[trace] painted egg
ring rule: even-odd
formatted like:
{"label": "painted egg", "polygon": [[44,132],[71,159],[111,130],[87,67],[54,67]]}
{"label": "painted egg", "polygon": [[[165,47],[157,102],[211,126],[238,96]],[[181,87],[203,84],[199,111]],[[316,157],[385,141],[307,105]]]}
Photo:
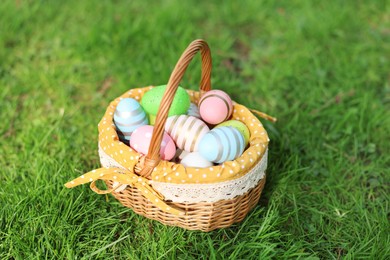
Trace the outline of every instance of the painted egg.
{"label": "painted egg", "polygon": [[140,105],[135,99],[129,98],[123,98],[118,104],[115,111],[114,116],[114,121],[118,134],[119,138],[123,141],[128,142],[133,131],[139,127],[148,124],[148,120],[146,114],[143,109]]}
{"label": "painted egg", "polygon": [[230,121],[226,121],[220,124],[215,127],[216,128],[224,126],[230,126],[235,128],[240,131],[244,138],[245,142],[245,147],[249,142],[250,136],[250,132],[248,128],[243,122],[236,120],[228,120]]}
{"label": "painted egg", "polygon": [[[130,140],[130,145],[133,149],[142,154],[147,154],[149,149],[151,139],[153,132],[153,126],[146,125],[138,128],[132,133]],[[161,142],[160,157],[164,160],[171,160],[174,156],[176,152],[176,147],[174,142],[170,136],[165,132],[164,133],[162,143]]]}
{"label": "painted egg", "polygon": [[[145,110],[147,114],[153,115],[157,115],[158,110],[166,89],[166,85],[161,85],[163,86],[158,86],[153,88],[145,93],[142,98],[141,103],[142,106]],[[190,105],[190,98],[186,90],[180,87],[178,87],[174,98],[169,111],[168,116],[186,114],[187,111]]]}
{"label": "painted egg", "polygon": [[187,167],[204,168],[213,166],[213,163],[204,158],[199,152],[191,152],[193,153],[189,153],[181,160],[181,164],[185,167]]}
{"label": "painted egg", "polygon": [[201,120],[195,117],[186,115],[182,115],[178,116],[174,116],[168,117],[167,121],[165,125],[165,131],[172,137],[176,144],[178,148],[190,152],[197,151],[199,142],[202,138],[209,130],[208,126]]}
{"label": "painted egg", "polygon": [[240,132],[236,128],[229,126],[221,126],[223,127],[214,128],[203,137],[199,144],[199,152],[203,157],[209,161],[217,163],[221,163],[225,161],[233,160],[240,156],[243,152],[245,147],[244,138]]}
{"label": "painted egg", "polygon": [[231,115],[233,110],[233,106],[232,101],[228,94],[223,91],[219,90],[212,90],[207,92],[203,95],[199,101],[198,105],[200,114],[202,119],[206,122],[210,124],[215,125],[227,120],[228,120]]}
{"label": "painted egg", "polygon": [[199,118],[201,118],[199,113],[199,109],[197,105],[193,103],[190,103],[190,106],[187,112],[187,115],[193,116]]}

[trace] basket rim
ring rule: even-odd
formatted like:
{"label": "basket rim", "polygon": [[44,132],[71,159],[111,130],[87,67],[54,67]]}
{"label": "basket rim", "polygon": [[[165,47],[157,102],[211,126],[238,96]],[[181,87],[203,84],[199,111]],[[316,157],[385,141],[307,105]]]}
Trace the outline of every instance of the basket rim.
{"label": "basket rim", "polygon": [[[233,179],[238,178],[246,174],[257,163],[261,160],[264,155],[265,151],[268,147],[269,138],[267,133],[262,124],[252,112],[247,107],[236,102],[233,102],[234,110],[232,119],[239,120],[239,117],[234,118],[234,114],[239,115],[240,111],[251,116],[253,126],[249,125],[244,121],[251,133],[251,137],[249,145],[239,157],[234,160],[225,162],[219,165],[208,167],[211,171],[219,171],[227,165],[234,171],[233,175]],[[124,98],[133,98],[140,102],[144,93],[155,86],[145,86],[147,87],[136,88],[128,90],[120,96],[116,98],[111,102],[99,124],[99,146],[105,148],[104,145],[111,146],[116,150],[122,149],[124,153],[128,152],[127,154],[130,159],[121,164],[126,168],[134,168],[136,165],[144,155],[132,149],[126,145],[129,150],[123,150],[124,142],[120,141],[113,122],[113,113],[115,110],[117,104]],[[164,168],[176,170],[181,167],[186,169],[185,172],[202,172],[205,168],[185,167],[178,163],[161,160],[152,173],[151,179],[154,180],[155,176],[156,168]],[[195,90],[185,89],[189,94],[192,102],[199,100],[200,92]],[[250,154],[254,155],[254,158],[246,162],[242,162],[244,155],[249,151]],[[229,180],[232,177],[228,178],[222,178],[221,180],[215,181],[206,180],[198,183],[202,184],[213,183]],[[119,157],[123,157],[123,155],[115,152],[108,155],[116,161],[120,161]],[[181,181],[169,180],[164,182],[181,184]],[[174,177],[168,171],[167,178]],[[254,133],[259,132],[262,134],[254,137]],[[102,140],[102,135],[105,135],[106,140]],[[105,128],[111,122],[111,127]],[[111,121],[107,125],[107,119]],[[244,164],[245,168],[241,168]],[[112,130],[109,132],[106,130]]]}

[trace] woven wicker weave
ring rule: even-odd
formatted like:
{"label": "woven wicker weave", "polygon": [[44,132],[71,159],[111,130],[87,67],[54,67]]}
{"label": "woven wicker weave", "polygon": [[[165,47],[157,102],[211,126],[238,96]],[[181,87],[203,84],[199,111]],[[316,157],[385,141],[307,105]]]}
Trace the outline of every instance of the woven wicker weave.
{"label": "woven wicker weave", "polygon": [[[129,185],[123,190],[118,192],[113,185],[114,181],[110,176],[117,180],[118,175],[107,175],[103,178],[97,178],[104,180],[109,188],[105,191],[99,190],[93,182],[97,179],[90,178],[92,189],[98,193],[110,193],[125,206],[133,209],[136,213],[168,225],[177,226],[192,230],[210,231],[219,228],[227,227],[244,219],[247,214],[258,202],[265,183],[264,171],[266,166],[266,151],[258,160],[245,169],[244,177],[250,174],[257,183],[250,183],[250,186],[246,185],[241,194],[229,199],[221,199],[217,201],[177,202],[170,200],[165,200],[161,191],[151,188],[147,191],[138,189],[143,187],[133,183],[121,182]],[[153,171],[158,169],[160,161],[160,146],[169,110],[178,86],[190,62],[197,52],[201,51],[202,65],[202,72],[199,92],[192,93],[192,99],[196,101],[206,92],[211,89],[211,57],[210,50],[206,42],[202,40],[197,40],[192,42],[184,52],[173,70],[157,114],[149,151],[146,156],[137,156],[134,169],[129,169],[117,162],[115,154],[108,155],[99,147],[102,167],[106,169],[112,169],[132,171],[130,176],[134,179],[136,175],[145,180],[151,180]],[[182,213],[175,214],[157,207],[150,197],[144,196],[148,191],[162,198],[167,208]],[[272,120],[273,118],[261,113],[250,110],[261,116]],[[112,123],[112,113],[106,114],[105,123],[110,119]],[[66,184],[67,188],[76,186],[73,181]],[[83,183],[92,175],[85,174],[88,177],[81,176]],[[267,149],[268,142],[263,145],[262,149]],[[114,141],[119,142],[116,135]],[[99,127],[100,139],[102,134]],[[262,168],[258,167],[262,161]],[[141,184],[147,186],[145,181]],[[263,134],[268,138],[264,130]],[[153,180],[148,182],[152,184]]]}
{"label": "woven wicker weave", "polygon": [[[172,226],[177,226],[191,230],[199,230],[207,232],[220,228],[228,227],[234,223],[242,221],[250,210],[257,204],[265,183],[265,178],[263,178],[256,187],[244,194],[233,199],[227,200],[221,200],[214,203],[198,202],[200,203],[177,203],[167,202],[168,205],[178,208],[186,212],[186,216],[176,216],[158,209],[139,192],[136,188],[128,187],[123,191],[119,193],[112,193],[115,198],[121,202],[121,204],[132,209],[138,214],[142,215],[148,218],[156,220],[164,224]],[[112,181],[107,181],[107,186],[112,187]]]}

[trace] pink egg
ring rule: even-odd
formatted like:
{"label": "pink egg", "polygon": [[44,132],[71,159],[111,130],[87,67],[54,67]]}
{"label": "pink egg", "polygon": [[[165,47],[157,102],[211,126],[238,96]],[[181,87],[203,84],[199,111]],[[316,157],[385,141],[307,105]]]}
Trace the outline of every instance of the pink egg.
{"label": "pink egg", "polygon": [[[148,152],[153,131],[153,126],[146,125],[137,128],[130,136],[130,145],[133,149],[142,154],[146,155]],[[174,142],[170,136],[164,131],[163,139],[161,144],[160,155],[161,159],[166,160],[171,160],[174,156],[176,152],[176,147]]]}
{"label": "pink egg", "polygon": [[198,104],[201,117],[204,121],[210,124],[215,125],[227,120],[228,120],[231,115],[233,110],[233,106],[232,101],[228,94],[223,91],[219,90],[211,90],[204,94],[200,100]]}

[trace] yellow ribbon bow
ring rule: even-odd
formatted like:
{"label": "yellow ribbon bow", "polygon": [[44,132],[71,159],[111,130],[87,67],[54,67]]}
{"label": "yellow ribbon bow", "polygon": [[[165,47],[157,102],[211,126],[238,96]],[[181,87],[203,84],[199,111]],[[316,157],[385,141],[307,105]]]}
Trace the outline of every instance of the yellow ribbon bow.
{"label": "yellow ribbon bow", "polygon": [[86,183],[91,182],[90,187],[93,191],[99,194],[105,194],[113,192],[117,187],[111,189],[105,190],[101,190],[97,188],[95,182],[98,180],[107,180],[116,181],[122,184],[126,184],[135,187],[149,200],[158,208],[163,211],[170,213],[174,215],[185,215],[184,212],[169,206],[163,201],[163,197],[154,190],[148,183],[147,179],[137,175],[130,171],[119,168],[101,168],[89,172],[65,184],[65,187],[70,188]]}

